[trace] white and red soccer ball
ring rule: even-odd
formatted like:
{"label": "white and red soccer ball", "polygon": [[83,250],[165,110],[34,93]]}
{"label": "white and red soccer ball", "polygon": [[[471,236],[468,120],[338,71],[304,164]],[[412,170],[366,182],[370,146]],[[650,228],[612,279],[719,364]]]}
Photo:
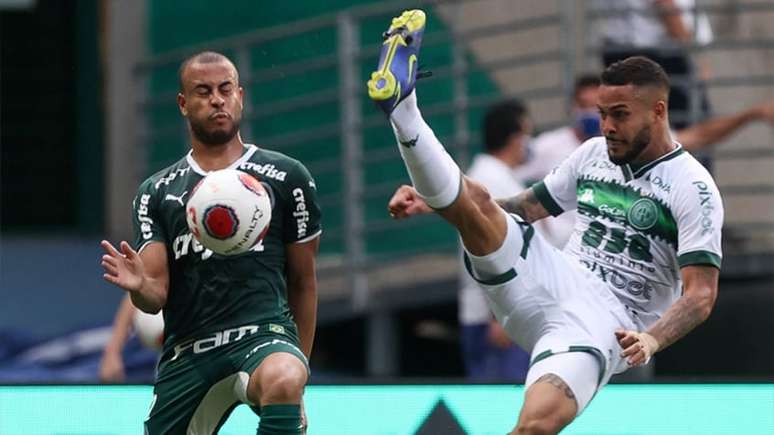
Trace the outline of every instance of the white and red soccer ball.
{"label": "white and red soccer ball", "polygon": [[240,254],[248,251],[261,241],[268,230],[271,219],[272,204],[270,196],[262,184],[254,177],[244,172],[234,169],[225,169],[211,172],[198,183],[187,203],[186,209],[187,223],[192,234],[204,247],[218,254],[228,256]]}

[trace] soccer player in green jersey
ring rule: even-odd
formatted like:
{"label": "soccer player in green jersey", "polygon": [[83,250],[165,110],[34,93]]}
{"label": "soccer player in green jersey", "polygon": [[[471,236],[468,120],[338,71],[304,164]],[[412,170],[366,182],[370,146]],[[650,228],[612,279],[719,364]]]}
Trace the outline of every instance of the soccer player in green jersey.
{"label": "soccer player in green jersey", "polygon": [[[121,242],[118,248],[103,240],[104,279],[126,290],[136,308],[152,314],[164,309],[165,339],[154,389],[154,398],[145,426],[145,434],[215,434],[238,404],[247,403],[260,417],[258,434],[298,434],[305,428],[301,397],[309,375],[308,361],[314,338],[317,306],[315,261],[321,228],[315,183],[302,163],[280,153],[243,143],[239,133],[244,94],[235,65],[226,57],[216,52],[202,52],[187,59],[179,68],[180,91],[177,97],[178,108],[189,124],[191,151],[176,163],[143,181],[133,202],[134,243]],[[266,237],[245,254],[230,257],[218,256],[198,243],[187,227],[184,206],[194,187],[208,172],[226,168],[239,169],[259,179],[273,198],[272,220]]]}

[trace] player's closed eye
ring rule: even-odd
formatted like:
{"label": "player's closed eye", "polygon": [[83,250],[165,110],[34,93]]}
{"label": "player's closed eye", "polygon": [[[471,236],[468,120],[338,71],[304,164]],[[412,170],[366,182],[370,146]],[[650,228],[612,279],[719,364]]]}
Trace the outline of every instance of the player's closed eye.
{"label": "player's closed eye", "polygon": [[615,120],[620,121],[624,120],[628,117],[629,113],[625,111],[614,111],[610,114]]}

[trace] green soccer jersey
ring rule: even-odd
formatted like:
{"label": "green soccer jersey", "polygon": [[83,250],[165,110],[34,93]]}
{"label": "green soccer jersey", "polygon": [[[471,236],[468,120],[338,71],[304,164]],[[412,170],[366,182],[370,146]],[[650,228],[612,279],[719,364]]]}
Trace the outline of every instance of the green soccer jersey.
{"label": "green soccer jersey", "polygon": [[321,233],[320,216],[315,183],[306,168],[299,162],[280,153],[262,149],[246,144],[243,155],[229,167],[243,171],[257,178],[271,195],[273,206],[270,227],[264,239],[245,254],[224,257],[204,248],[191,234],[186,222],[185,204],[194,187],[206,174],[193,159],[191,153],[176,163],[152,176],[143,182],[133,203],[134,248],[140,251],[151,242],[161,242],[166,246],[168,255],[169,287],[167,302],[163,308],[165,324],[165,349],[178,342],[244,324],[285,323],[292,320],[287,300],[286,259],[286,245],[312,240]]}

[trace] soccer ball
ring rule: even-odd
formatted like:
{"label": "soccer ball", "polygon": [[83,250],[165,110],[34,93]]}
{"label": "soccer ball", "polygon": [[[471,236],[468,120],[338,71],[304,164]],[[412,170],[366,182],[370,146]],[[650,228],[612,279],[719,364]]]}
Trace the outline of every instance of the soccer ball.
{"label": "soccer ball", "polygon": [[259,181],[249,174],[233,169],[225,169],[211,172],[196,185],[186,205],[187,224],[194,237],[206,248],[218,254],[228,256],[244,253],[251,249],[265,236],[270,224],[272,207],[270,195]]}
{"label": "soccer ball", "polygon": [[134,310],[133,324],[135,332],[142,344],[148,348],[154,350],[160,350],[163,344],[164,336],[164,322],[162,312],[155,314],[149,314],[137,309]]}

